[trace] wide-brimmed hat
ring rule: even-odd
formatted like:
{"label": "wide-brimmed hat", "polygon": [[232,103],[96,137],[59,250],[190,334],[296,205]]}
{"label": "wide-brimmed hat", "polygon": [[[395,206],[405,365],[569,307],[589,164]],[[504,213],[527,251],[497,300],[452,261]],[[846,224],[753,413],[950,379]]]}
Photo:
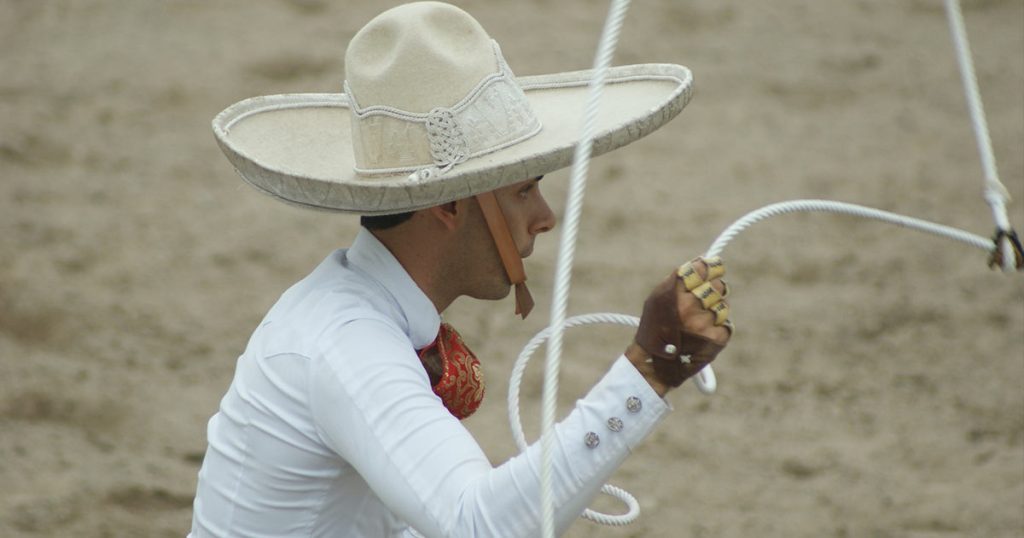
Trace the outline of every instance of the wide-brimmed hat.
{"label": "wide-brimmed hat", "polygon": [[[457,7],[437,2],[419,2],[392,8],[373,19],[353,37],[346,52],[344,93],[286,94],[248,98],[218,113],[212,124],[219,145],[244,180],[263,192],[290,203],[310,208],[375,215],[412,211],[471,196],[548,173],[570,165],[582,122],[590,70],[515,78],[496,44],[475,19]],[[692,76],[686,67],[669,64],[644,64],[615,67],[609,71],[592,147],[595,155],[626,145],[661,127],[683,109],[691,96]]]}

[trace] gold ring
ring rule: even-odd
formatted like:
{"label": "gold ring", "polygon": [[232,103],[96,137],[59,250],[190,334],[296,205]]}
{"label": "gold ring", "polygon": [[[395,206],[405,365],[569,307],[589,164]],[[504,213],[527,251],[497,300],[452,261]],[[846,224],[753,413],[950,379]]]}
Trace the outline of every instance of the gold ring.
{"label": "gold ring", "polygon": [[722,298],[726,298],[729,296],[730,290],[730,289],[726,281],[723,279],[721,282],[723,289],[721,293]]}
{"label": "gold ring", "polygon": [[677,271],[677,276],[682,279],[685,287],[687,291],[692,291],[704,283],[704,280],[693,266],[691,262],[687,262],[679,267]]}
{"label": "gold ring", "polygon": [[726,271],[724,262],[720,257],[716,256],[703,260],[707,267],[707,275],[706,280],[710,281],[724,276]]}
{"label": "gold ring", "polygon": [[728,319],[722,324],[723,328],[724,326],[729,332],[731,336],[735,331],[735,326],[734,322],[730,319]]}
{"label": "gold ring", "polygon": [[719,326],[723,325],[728,321],[729,315],[729,305],[723,301],[712,306],[709,311],[713,313],[715,317],[714,325]]}
{"label": "gold ring", "polygon": [[709,309],[722,301],[722,297],[717,290],[713,288],[710,282],[705,282],[690,292],[696,296],[701,303],[704,309]]}

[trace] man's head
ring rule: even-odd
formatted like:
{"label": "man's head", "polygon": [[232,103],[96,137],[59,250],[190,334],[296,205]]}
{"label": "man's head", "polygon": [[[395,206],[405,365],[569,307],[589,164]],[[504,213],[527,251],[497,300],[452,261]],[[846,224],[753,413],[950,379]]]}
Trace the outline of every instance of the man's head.
{"label": "man's head", "polygon": [[[592,73],[580,71],[517,78],[496,43],[473,17],[455,6],[437,2],[415,2],[390,9],[367,23],[352,39],[345,56],[345,93],[265,96],[236,103],[213,119],[218,143],[244,179],[262,191],[299,206],[387,217],[365,219],[364,224],[381,236],[398,237],[392,230],[414,224],[417,230],[446,223],[445,236],[459,237],[460,249],[445,252],[461,294],[484,297],[508,295],[508,282],[491,288],[489,277],[502,272],[486,269],[496,249],[507,278],[516,286],[517,312],[525,315],[532,305],[519,255],[530,253],[535,235],[554,225],[549,207],[530,198],[535,187],[525,181],[571,165]],[[606,74],[605,98],[595,120],[594,156],[618,148],[656,130],[682,110],[691,96],[692,76],[687,68],[664,63],[612,67]],[[493,238],[483,250],[473,233],[485,234],[485,226],[450,226],[470,217],[475,222],[484,221]],[[533,201],[521,207],[517,200]]]}

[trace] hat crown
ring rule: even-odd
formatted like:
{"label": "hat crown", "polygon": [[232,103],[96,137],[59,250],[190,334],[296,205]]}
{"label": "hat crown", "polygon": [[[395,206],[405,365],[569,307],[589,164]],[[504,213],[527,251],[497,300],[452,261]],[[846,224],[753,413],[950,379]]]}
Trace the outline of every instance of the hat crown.
{"label": "hat crown", "polygon": [[356,172],[365,176],[380,176],[403,172],[415,172],[409,179],[415,181],[450,171],[455,165],[516,144],[540,132],[541,126],[496,44],[470,15],[453,6],[437,2],[419,2],[394,8],[373,19],[352,39],[346,55],[346,80],[344,84],[352,115],[352,145]]}
{"label": "hat crown", "polygon": [[485,77],[499,70],[488,34],[472,16],[455,6],[438,2],[417,2],[393,8],[375,17],[354,36],[345,55],[345,76],[349,91],[361,107],[386,106],[414,113],[426,113],[437,107],[450,107],[462,99]]}

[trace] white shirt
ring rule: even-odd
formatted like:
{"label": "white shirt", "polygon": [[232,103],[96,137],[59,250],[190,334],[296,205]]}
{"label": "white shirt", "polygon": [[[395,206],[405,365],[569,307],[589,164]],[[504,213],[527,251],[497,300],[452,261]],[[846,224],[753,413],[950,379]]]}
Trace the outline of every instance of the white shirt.
{"label": "white shirt", "polygon": [[[495,469],[465,427],[448,412],[434,392],[415,350],[432,343],[441,321],[433,305],[387,249],[370,233],[362,229],[350,250],[337,250],[280,298],[253,334],[237,365],[233,382],[208,426],[208,447],[199,477],[190,537],[223,536],[385,537],[414,535],[410,527],[427,537],[532,537],[540,534],[540,443]],[[553,482],[557,528],[563,533],[634,447],[653,429],[669,409],[625,357],[621,358],[556,428]]]}

